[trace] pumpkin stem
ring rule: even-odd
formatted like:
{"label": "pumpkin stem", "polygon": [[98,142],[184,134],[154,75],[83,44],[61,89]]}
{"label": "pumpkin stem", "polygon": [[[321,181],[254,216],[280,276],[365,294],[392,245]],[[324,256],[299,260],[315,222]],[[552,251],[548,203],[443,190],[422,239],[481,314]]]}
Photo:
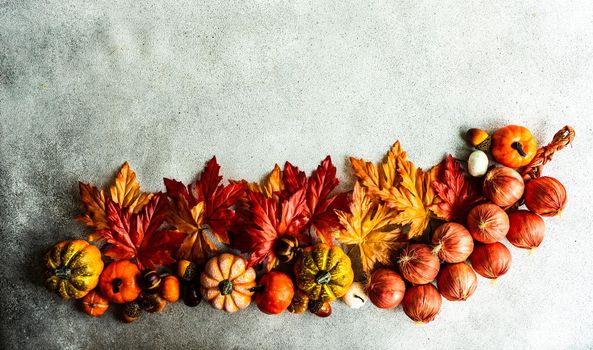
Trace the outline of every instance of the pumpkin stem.
{"label": "pumpkin stem", "polygon": [[227,295],[231,294],[233,289],[233,285],[231,281],[227,279],[220,281],[218,287],[222,295]]}
{"label": "pumpkin stem", "polygon": [[60,267],[55,270],[55,274],[58,278],[63,279],[70,279],[71,273],[71,269],[68,267]]}
{"label": "pumpkin stem", "polygon": [[260,292],[264,290],[266,288],[262,285],[257,285],[255,286],[250,288],[249,291],[252,292]]}
{"label": "pumpkin stem", "polygon": [[521,143],[516,141],[511,144],[511,147],[517,151],[522,157],[525,157],[527,155],[524,151]]}
{"label": "pumpkin stem", "polygon": [[112,281],[112,287],[113,293],[119,293],[120,289],[120,288],[123,283],[122,279],[118,278],[117,278]]}
{"label": "pumpkin stem", "polygon": [[331,279],[331,273],[328,271],[326,270],[322,270],[318,272],[315,278],[316,283],[319,284],[327,284]]}

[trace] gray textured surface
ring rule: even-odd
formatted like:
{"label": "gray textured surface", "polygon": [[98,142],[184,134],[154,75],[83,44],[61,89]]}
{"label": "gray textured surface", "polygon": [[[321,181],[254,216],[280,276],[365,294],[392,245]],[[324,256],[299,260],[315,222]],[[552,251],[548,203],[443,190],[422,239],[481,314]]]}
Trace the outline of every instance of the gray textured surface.
{"label": "gray textured surface", "polygon": [[[590,1],[453,1],[438,7],[433,1],[319,1],[315,2],[213,1],[80,1],[0,0],[0,138],[1,326],[3,348],[207,347],[212,348],[360,348],[366,345],[375,348],[495,349],[512,348],[576,349],[593,347],[593,273],[591,201],[593,78],[593,6]],[[559,154],[546,171],[564,181],[571,199],[563,217],[547,220],[547,237],[535,256],[513,248],[514,264],[509,274],[494,285],[480,278],[478,291],[465,303],[445,302],[438,320],[426,326],[414,326],[401,311],[381,311],[371,307],[353,312],[338,302],[330,319],[288,314],[276,317],[264,316],[253,307],[230,317],[203,304],[193,310],[178,304],[132,325],[123,325],[110,313],[100,319],[91,319],[78,311],[74,303],[61,301],[41,287],[40,255],[58,240],[84,235],[85,229],[70,219],[80,211],[76,181],[107,183],[123,160],[130,160],[146,190],[162,190],[162,176],[191,181],[209,157],[216,153],[226,177],[258,179],[277,162],[289,160],[310,171],[327,153],[333,156],[344,184],[352,183],[345,157],[350,154],[378,160],[398,137],[417,165],[428,166],[439,161],[445,152],[463,153],[459,132],[470,126],[495,127],[510,122],[531,126],[541,143],[566,123],[575,126],[578,135],[573,148]]]}

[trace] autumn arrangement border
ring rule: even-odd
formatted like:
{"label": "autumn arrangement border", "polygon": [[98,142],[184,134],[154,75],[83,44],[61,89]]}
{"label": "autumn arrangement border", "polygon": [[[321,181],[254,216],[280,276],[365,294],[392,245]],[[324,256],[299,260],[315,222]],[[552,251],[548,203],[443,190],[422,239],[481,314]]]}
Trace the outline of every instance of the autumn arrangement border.
{"label": "autumn arrangement border", "polygon": [[491,134],[479,129],[468,130],[467,140],[473,151],[468,159],[457,159],[450,155],[427,171],[416,167],[397,140],[380,164],[351,156],[350,160],[357,180],[352,190],[337,193],[336,168],[328,155],[309,176],[289,162],[274,168],[261,183],[233,179],[224,184],[216,157],[208,161],[197,181],[188,184],[172,179],[164,178],[165,192],[149,193],[142,191],[132,168],[125,161],[109,188],[102,189],[83,182],[79,183],[81,199],[86,211],[75,218],[92,230],[87,238],[59,242],[50,249],[44,259],[47,288],[65,299],[80,299],[87,314],[100,317],[112,304],[117,306],[124,322],[136,321],[145,312],[159,313],[170,302],[181,300],[188,306],[195,306],[205,299],[215,308],[232,313],[247,307],[253,299],[263,313],[277,314],[287,310],[294,313],[309,311],[323,318],[331,314],[331,302],[340,298],[352,308],[362,307],[368,300],[379,308],[393,308],[402,305],[406,314],[416,322],[431,322],[439,312],[443,297],[448,300],[467,300],[477,287],[476,274],[495,279],[507,272],[511,264],[510,252],[500,241],[505,238],[518,248],[535,249],[543,240],[544,224],[542,217],[558,215],[566,204],[566,190],[557,179],[541,175],[543,168],[553,155],[574,141],[575,131],[567,125],[557,132],[549,144],[538,148],[536,140],[526,128],[509,124]]}

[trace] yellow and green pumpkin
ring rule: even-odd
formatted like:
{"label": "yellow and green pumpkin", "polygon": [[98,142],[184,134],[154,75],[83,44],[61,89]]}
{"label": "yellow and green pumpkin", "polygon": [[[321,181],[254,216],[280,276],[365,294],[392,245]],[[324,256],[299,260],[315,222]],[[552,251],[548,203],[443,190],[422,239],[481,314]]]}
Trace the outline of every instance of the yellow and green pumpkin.
{"label": "yellow and green pumpkin", "polygon": [[78,299],[83,297],[97,286],[104,264],[101,258],[101,252],[97,247],[84,240],[68,240],[57,243],[45,256],[44,260],[46,271],[46,285],[49,290],[56,293],[65,299]]}
{"label": "yellow and green pumpkin", "polygon": [[343,296],[348,290],[353,281],[354,277],[350,259],[339,246],[331,246],[324,244],[320,244],[304,249],[301,255],[296,262],[294,267],[295,271],[296,284],[300,290],[304,291],[311,300],[317,300],[325,302],[330,302],[335,299]]}

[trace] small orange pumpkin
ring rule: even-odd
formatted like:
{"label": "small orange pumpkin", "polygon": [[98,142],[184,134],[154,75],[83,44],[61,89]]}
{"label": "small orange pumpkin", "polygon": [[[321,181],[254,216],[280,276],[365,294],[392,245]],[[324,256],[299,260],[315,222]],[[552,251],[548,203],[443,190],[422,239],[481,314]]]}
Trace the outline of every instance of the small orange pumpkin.
{"label": "small orange pumpkin", "polygon": [[111,301],[115,303],[121,304],[135,300],[139,295],[141,291],[138,281],[140,275],[140,271],[137,265],[128,260],[119,260],[108,265],[103,272],[100,279],[100,287],[103,294],[106,297]]}
{"label": "small orange pumpkin", "polygon": [[529,130],[525,127],[513,125],[508,125],[496,131],[492,137],[492,144],[491,151],[495,160],[499,163],[512,168],[518,168],[527,165],[535,156],[537,149],[537,145],[536,141]]}
{"label": "small orange pumpkin", "polygon": [[245,259],[239,256],[226,253],[214,257],[208,260],[200,277],[201,288],[201,292],[205,299],[216,309],[223,310],[229,313],[233,313],[241,309],[245,308],[250,304],[253,293],[252,288],[256,286],[256,274],[253,268],[247,268],[247,263]]}
{"label": "small orange pumpkin", "polygon": [[98,317],[104,314],[107,310],[109,306],[109,302],[106,298],[102,296],[100,292],[96,290],[93,290],[82,299],[82,305],[84,312],[90,316],[94,317]]}
{"label": "small orange pumpkin", "polygon": [[161,294],[164,299],[170,302],[175,302],[179,300],[180,296],[180,281],[176,276],[170,275],[165,277],[162,281]]}

